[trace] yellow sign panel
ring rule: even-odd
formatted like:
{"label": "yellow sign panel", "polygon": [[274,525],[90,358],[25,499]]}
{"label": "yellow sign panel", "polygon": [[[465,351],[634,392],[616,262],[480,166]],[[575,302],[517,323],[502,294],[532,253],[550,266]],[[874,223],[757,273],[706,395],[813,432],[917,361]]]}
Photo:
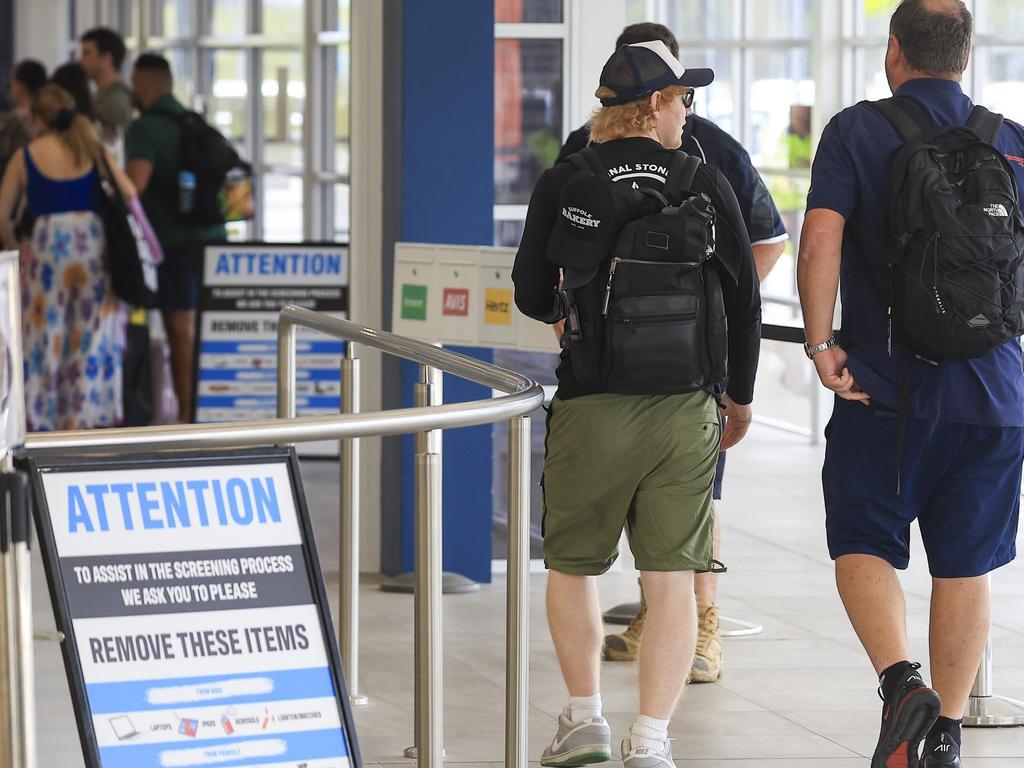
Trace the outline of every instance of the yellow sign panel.
{"label": "yellow sign panel", "polygon": [[512,305],[513,299],[512,290],[507,288],[486,288],[484,299],[484,323],[494,325],[512,325]]}

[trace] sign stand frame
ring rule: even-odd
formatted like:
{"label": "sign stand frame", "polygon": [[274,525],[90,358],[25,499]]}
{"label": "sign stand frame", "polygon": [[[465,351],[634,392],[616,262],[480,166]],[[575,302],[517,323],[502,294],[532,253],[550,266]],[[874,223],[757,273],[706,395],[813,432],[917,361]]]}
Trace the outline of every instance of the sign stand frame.
{"label": "sign stand frame", "polygon": [[103,768],[82,668],[77,652],[77,645],[70,608],[60,572],[59,557],[42,480],[44,472],[108,468],[116,461],[118,469],[148,469],[179,465],[185,462],[190,466],[237,464],[286,463],[302,541],[303,563],[323,635],[326,655],[347,748],[349,765],[353,768],[362,768],[362,760],[345,678],[305,495],[297,456],[293,448],[268,447],[255,449],[149,454],[129,459],[108,456],[32,459],[28,461],[36,528],[57,630],[64,634],[61,648],[86,768]]}

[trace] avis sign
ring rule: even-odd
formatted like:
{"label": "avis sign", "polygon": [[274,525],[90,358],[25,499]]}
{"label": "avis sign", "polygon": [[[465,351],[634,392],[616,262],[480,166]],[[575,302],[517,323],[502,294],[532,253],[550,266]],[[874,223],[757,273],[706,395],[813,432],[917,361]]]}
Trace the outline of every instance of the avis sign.
{"label": "avis sign", "polygon": [[454,316],[467,317],[469,313],[469,290],[460,288],[445,288],[443,294],[442,313],[446,316]]}

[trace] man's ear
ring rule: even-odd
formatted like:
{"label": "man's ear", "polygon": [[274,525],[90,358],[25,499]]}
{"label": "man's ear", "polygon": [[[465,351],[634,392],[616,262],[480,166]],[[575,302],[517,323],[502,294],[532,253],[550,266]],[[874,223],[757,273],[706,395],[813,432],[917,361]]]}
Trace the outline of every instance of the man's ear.
{"label": "man's ear", "polygon": [[889,36],[886,54],[886,63],[891,67],[897,64],[902,57],[902,47],[898,39],[895,35],[890,34]]}
{"label": "man's ear", "polygon": [[961,71],[961,72],[965,72],[970,62],[971,57],[973,53],[973,46],[969,46]]}
{"label": "man's ear", "polygon": [[660,108],[661,103],[662,99],[662,94],[660,91],[656,91],[650,95],[650,102],[651,108],[653,112],[657,112]]}

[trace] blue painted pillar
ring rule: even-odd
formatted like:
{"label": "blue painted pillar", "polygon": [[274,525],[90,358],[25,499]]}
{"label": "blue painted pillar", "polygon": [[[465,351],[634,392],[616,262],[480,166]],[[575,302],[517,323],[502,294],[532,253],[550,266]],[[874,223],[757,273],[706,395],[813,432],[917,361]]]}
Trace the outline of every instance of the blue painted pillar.
{"label": "blue painted pillar", "polygon": [[[493,241],[494,93],[494,3],[490,0],[405,0],[402,33],[403,78],[402,115],[402,240],[412,242],[491,245]],[[491,453],[491,428],[487,426],[445,432],[443,460],[444,568],[480,582],[489,582],[492,550]],[[412,438],[406,437],[402,449],[402,568],[413,569],[413,487]],[[456,402],[490,397],[488,389],[446,376],[444,402]],[[418,375],[417,367],[407,363],[403,369],[403,401],[412,405],[412,386]],[[456,349],[489,362],[491,351]]]}

